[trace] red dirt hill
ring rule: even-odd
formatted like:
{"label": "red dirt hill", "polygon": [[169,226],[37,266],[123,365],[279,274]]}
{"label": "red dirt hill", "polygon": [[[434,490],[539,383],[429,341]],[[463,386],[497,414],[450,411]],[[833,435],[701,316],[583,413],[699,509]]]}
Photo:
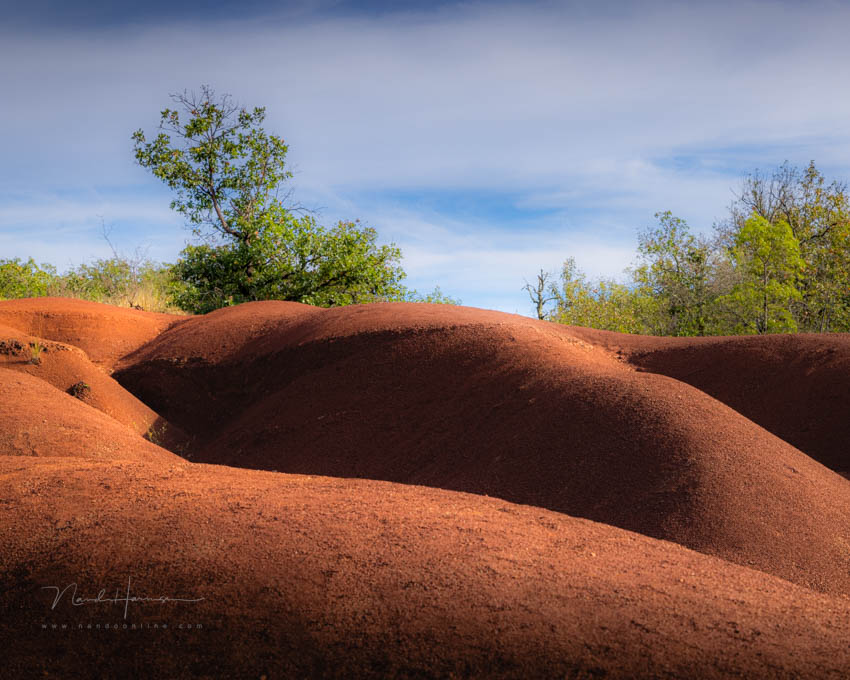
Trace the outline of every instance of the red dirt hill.
{"label": "red dirt hill", "polygon": [[570,327],[569,332],[591,343],[617,353],[631,364],[642,370],[669,376],[690,384],[723,402],[832,469],[850,474],[850,334],[807,334],[697,338],[660,338],[630,335]]}
{"label": "red dirt hill", "polygon": [[165,329],[188,318],[181,316],[146,312],[76,299],[46,297],[0,301],[0,324],[15,328],[29,335],[76,346],[84,351],[92,362],[109,371],[116,360],[154,338]]}
{"label": "red dirt hill", "polygon": [[444,306],[389,304],[319,310],[286,303],[254,303],[195,318],[166,331],[120,363],[114,377],[170,421],[199,437],[194,460],[285,472],[380,479],[496,496],[606,523],[671,541],[831,593],[850,594],[850,483],[722,403],[687,384],[661,375],[637,372],[605,348],[593,346],[570,329],[507,314]]}
{"label": "red dirt hill", "polygon": [[[6,677],[117,677],[509,677],[719,678],[723,677],[844,678],[850,665],[850,612],[847,603],[672,544],[544,510],[471,495],[369,481],[314,478],[196,465],[170,468],[162,465],[0,457],[0,494],[9,531],[0,532],[0,632]],[[125,597],[128,584],[130,597],[200,599],[196,602],[93,602],[102,588],[106,598]],[[74,583],[85,602],[73,607],[67,591],[53,609],[56,591]],[[201,624],[202,631],[178,627]],[[167,621],[169,630],[152,629]]]}
{"label": "red dirt hill", "polygon": [[[123,388],[100,368],[94,365],[82,350],[73,346],[30,336],[15,329],[0,325],[0,368],[25,373],[42,380],[63,392],[70,392],[74,386],[83,386],[75,393],[81,401],[113,418],[137,434],[144,435],[149,433],[167,448],[178,447],[186,443],[186,435],[177,428],[171,426],[155,412]],[[36,365],[32,360],[36,344],[42,348]]]}
{"label": "red dirt hill", "polygon": [[186,465],[182,458],[150,442],[109,416],[56,388],[44,380],[25,373],[0,367],[0,456],[41,456],[87,458],[105,460],[155,461],[175,465]]}

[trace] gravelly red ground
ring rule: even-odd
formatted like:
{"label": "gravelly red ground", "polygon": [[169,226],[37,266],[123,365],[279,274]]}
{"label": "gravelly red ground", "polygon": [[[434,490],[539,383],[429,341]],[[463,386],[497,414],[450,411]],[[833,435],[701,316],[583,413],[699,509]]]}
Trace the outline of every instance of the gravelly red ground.
{"label": "gravelly red ground", "polygon": [[[850,665],[850,483],[828,467],[843,471],[850,345],[846,335],[686,340],[628,337],[547,324],[512,315],[443,306],[391,304],[320,310],[290,303],[251,303],[201,317],[177,318],[66,300],[0,301],[0,340],[42,338],[54,344],[37,367],[7,352],[0,368],[0,644],[8,649],[9,677],[119,675],[191,677],[421,677],[476,676],[531,677],[843,677]],[[113,603],[51,604],[51,587],[76,582],[84,598],[122,586],[128,577],[144,595],[204,597],[200,603],[132,603],[134,622],[204,623],[204,630],[88,630],[88,623],[124,620]],[[190,463],[140,437],[135,416],[167,426],[162,443],[189,456]],[[62,391],[78,375],[93,387],[86,400],[75,399]],[[42,629],[40,625],[65,622],[74,630]]]}

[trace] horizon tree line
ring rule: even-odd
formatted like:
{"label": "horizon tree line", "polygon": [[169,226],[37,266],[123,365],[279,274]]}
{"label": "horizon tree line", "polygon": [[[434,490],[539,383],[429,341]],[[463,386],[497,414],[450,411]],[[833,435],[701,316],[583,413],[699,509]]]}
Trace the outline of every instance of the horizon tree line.
{"label": "horizon tree line", "polygon": [[850,332],[850,207],[846,184],[836,180],[828,182],[813,161],[802,170],[785,162],[768,175],[758,171],[748,174],[729,208],[728,216],[713,226],[712,236],[694,235],[685,221],[668,211],[656,213],[657,225],[639,231],[636,263],[625,271],[626,283],[610,278],[589,279],[577,266],[574,257],[567,257],[558,275],[541,270],[533,283],[524,285],[540,320],[621,332],[669,336],[691,336],[807,332]]}

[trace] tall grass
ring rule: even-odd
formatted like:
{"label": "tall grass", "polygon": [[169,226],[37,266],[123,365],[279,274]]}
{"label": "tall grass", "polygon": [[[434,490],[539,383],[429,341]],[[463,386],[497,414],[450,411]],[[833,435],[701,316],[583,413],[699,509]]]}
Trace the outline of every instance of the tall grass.
{"label": "tall grass", "polygon": [[153,262],[149,260],[129,259],[118,256],[81,265],[59,275],[52,265],[44,264],[39,265],[31,258],[25,262],[18,259],[0,259],[0,300],[31,297],[58,296],[85,300],[155,312],[179,314],[185,313],[171,301],[178,286],[170,266]]}

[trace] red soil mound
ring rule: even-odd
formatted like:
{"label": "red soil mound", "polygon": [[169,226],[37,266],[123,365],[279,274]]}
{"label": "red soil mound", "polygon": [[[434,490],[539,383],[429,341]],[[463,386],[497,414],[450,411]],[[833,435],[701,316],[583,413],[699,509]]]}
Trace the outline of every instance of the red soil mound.
{"label": "red soil mound", "polygon": [[850,471],[850,400],[847,395],[850,382],[850,334],[811,334],[694,338],[658,338],[570,328],[579,337],[617,353],[639,369],[669,376],[690,384],[720,400],[832,469],[845,472]]}
{"label": "red soil mound", "polygon": [[[490,495],[584,517],[671,541],[828,592],[850,595],[850,483],[713,398],[687,384],[658,375],[635,372],[607,352],[572,337],[569,329],[501,313],[437,306],[392,304],[318,310],[258,304],[223,310],[166,331],[123,362],[115,378],[168,419],[200,438],[195,460],[287,472],[380,479]],[[233,334],[233,326],[252,328],[243,341]],[[216,331],[228,328],[225,353]],[[226,323],[232,313],[240,324]]]}
{"label": "red soil mound", "polygon": [[234,361],[249,361],[277,352],[283,347],[384,332],[395,333],[417,332],[474,325],[513,326],[532,328],[589,348],[587,344],[575,339],[566,327],[540,323],[522,316],[472,308],[433,304],[384,303],[325,309],[292,302],[264,301],[223,308],[202,316],[191,317],[158,336],[119,362],[118,370],[143,363],[164,362],[220,363]]}
{"label": "red soil mound", "polygon": [[327,310],[299,303],[276,301],[246,303],[220,309],[205,315],[188,317],[170,328],[164,341],[157,336],[120,361],[118,367],[135,364],[141,361],[160,360],[166,361],[217,362],[240,359],[244,355],[249,357],[258,354],[255,345],[301,324],[306,319],[316,315],[320,316]]}
{"label": "red soil mound", "polygon": [[[22,372],[43,380],[61,391],[71,393],[85,403],[108,415],[138,434],[156,437],[158,443],[168,448],[175,448],[185,444],[187,437],[179,429],[169,425],[160,416],[123,388],[102,370],[91,363],[83,351],[73,346],[33,337],[6,326],[0,326],[0,368]],[[41,350],[33,364],[36,344]]]}
{"label": "red soil mound", "polygon": [[[845,677],[850,665],[850,610],[845,602],[668,543],[543,510],[470,495],[367,481],[301,477],[196,465],[177,468],[139,464],[0,458],[0,496],[10,531],[0,532],[0,642],[4,649],[4,673],[14,677],[388,677],[620,677],[685,678],[754,677]],[[102,601],[103,598],[183,598],[199,602]],[[77,584],[78,606],[72,606],[69,584]]]}
{"label": "red soil mound", "polygon": [[119,358],[149,341],[164,330],[187,317],[147,312],[70,298],[50,298],[46,297],[0,301],[0,324],[12,327],[30,335],[76,346],[83,350],[94,363],[109,370]]}
{"label": "red soil mound", "polygon": [[170,452],[151,443],[110,417],[42,380],[27,373],[0,368],[0,456],[45,456],[72,457],[113,460],[153,461],[184,465],[183,460]]}

